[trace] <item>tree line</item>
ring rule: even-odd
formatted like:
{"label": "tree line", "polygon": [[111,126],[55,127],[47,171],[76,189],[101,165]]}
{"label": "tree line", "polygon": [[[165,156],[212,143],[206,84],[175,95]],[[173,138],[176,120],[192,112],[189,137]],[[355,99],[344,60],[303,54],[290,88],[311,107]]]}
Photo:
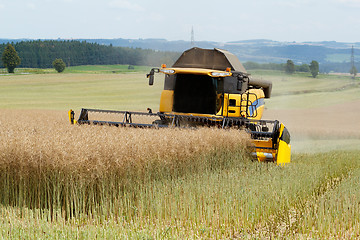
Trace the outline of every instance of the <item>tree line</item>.
{"label": "tree line", "polygon": [[[355,69],[351,69],[351,65],[350,62],[335,63],[325,62],[327,63],[323,63],[319,64],[319,72],[325,73],[336,72],[348,73],[348,72],[352,74],[357,73],[357,69],[360,69],[360,62],[355,62]],[[286,67],[287,63],[260,63],[249,61],[249,62],[242,63],[246,69],[251,70],[259,69],[284,71]],[[310,72],[309,64],[303,64],[298,65],[294,64],[295,70],[295,72]]]}
{"label": "tree line", "polygon": [[273,70],[284,71],[287,73],[291,74],[295,72],[308,72],[319,71],[319,64],[315,61],[313,61],[309,64],[303,64],[297,65],[291,60],[289,60],[285,63],[262,63],[250,62],[246,62],[243,64],[246,69],[251,70],[258,69],[269,70]]}
{"label": "tree line", "polygon": [[[61,72],[67,66],[90,65],[105,65],[124,64],[135,65],[158,66],[162,64],[172,65],[180,55],[180,52],[162,51],[147,49],[123,47],[115,47],[111,45],[104,45],[96,43],[89,43],[85,41],[71,40],[64,40],[60,41],[56,40],[36,40],[32,41],[24,41],[0,44],[0,56],[2,56],[2,61],[0,67],[5,67],[12,73],[15,67],[28,68],[45,68],[58,67]],[[310,72],[315,78],[319,71],[330,72],[326,65],[319,69],[319,65],[316,61],[312,61],[310,65],[306,64],[296,65],[289,59],[286,63],[267,63],[245,62],[244,67],[249,70],[256,69],[264,69],[284,71],[291,74],[294,72]],[[337,67],[338,72],[349,72],[347,63],[337,63],[333,67]],[[357,69],[355,65],[350,72],[355,77],[357,73]],[[14,57],[14,51],[18,56]],[[12,49],[7,49],[10,45]]]}
{"label": "tree line", "polygon": [[[62,59],[67,66],[90,65],[102,65],[123,64],[136,65],[159,66],[164,63],[171,65],[180,55],[180,53],[172,52],[158,51],[147,49],[120,47],[114,47],[111,45],[102,45],[95,43],[88,43],[85,41],[68,40],[64,41],[50,40],[38,40],[34,41],[23,41],[14,43],[10,43],[16,50],[22,62],[16,67],[27,68],[52,68],[54,59]],[[0,44],[0,55],[3,55],[5,49],[9,43]],[[0,67],[4,67],[4,63],[0,63]]]}

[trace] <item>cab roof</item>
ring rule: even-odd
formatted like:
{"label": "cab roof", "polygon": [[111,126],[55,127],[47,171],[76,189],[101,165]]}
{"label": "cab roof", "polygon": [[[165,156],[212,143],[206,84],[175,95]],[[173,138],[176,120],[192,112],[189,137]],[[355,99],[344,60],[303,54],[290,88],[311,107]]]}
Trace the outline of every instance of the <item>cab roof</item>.
{"label": "cab roof", "polygon": [[217,70],[224,71],[229,67],[234,71],[245,73],[247,72],[237,57],[233,54],[225,50],[220,49],[216,48],[212,49],[204,49],[195,47],[188,50],[184,51],[177,61],[174,63],[172,67],[177,68],[200,68]]}

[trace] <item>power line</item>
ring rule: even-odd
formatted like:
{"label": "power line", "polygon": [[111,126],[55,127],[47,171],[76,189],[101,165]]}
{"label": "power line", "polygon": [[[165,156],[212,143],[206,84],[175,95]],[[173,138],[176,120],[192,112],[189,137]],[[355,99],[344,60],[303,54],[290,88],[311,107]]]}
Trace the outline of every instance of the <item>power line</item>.
{"label": "power line", "polygon": [[351,57],[351,66],[354,67],[355,66],[354,61],[354,48],[352,44]]}

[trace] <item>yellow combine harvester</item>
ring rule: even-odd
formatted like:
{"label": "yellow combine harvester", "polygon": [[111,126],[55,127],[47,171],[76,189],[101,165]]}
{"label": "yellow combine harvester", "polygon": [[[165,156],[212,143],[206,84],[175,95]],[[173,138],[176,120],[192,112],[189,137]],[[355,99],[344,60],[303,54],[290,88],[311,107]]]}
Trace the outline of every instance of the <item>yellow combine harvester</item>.
{"label": "yellow combine harvester", "polygon": [[[224,128],[235,128],[244,129],[250,133],[255,146],[252,155],[260,162],[271,161],[281,165],[290,162],[291,153],[290,134],[283,124],[278,121],[262,120],[264,108],[264,99],[271,97],[272,82],[252,79],[236,56],[227,51],[219,49],[209,49],[193,48],[184,52],[176,62],[170,67],[153,68],[147,76],[149,80],[149,85],[153,85],[155,73],[163,73],[165,77],[164,89],[161,94],[159,112],[155,113],[150,112],[137,112],[91,109],[82,109],[78,120],[74,121],[74,112],[69,110],[70,123],[142,127],[180,127],[213,126]],[[120,115],[119,120],[90,120],[88,115],[92,113],[107,113]],[[133,123],[134,116],[140,116],[155,117],[155,120],[149,123]]]}

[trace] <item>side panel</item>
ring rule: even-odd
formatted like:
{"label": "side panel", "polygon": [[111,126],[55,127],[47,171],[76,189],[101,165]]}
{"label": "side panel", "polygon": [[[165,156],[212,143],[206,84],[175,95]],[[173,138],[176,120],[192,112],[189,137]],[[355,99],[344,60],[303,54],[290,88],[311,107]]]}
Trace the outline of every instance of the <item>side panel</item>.
{"label": "side panel", "polygon": [[224,93],[226,94],[224,94],[223,102],[222,106],[216,115],[221,116],[227,116],[228,112],[227,112],[229,100],[229,94]]}
{"label": "side panel", "polygon": [[241,117],[240,107],[241,105],[241,95],[239,94],[229,94],[228,101],[228,117]]}
{"label": "side panel", "polygon": [[262,140],[258,140],[254,139],[253,142],[255,145],[256,149],[253,149],[256,151],[253,151],[252,156],[256,158],[259,162],[265,162],[269,161],[274,162],[276,158],[276,149],[272,149],[273,145],[272,143],[272,139]]}
{"label": "side panel", "polygon": [[280,140],[279,143],[278,147],[277,162],[278,165],[285,165],[286,163],[290,163],[291,155],[291,145],[286,143],[285,141]]}
{"label": "side panel", "polygon": [[161,94],[160,103],[159,111],[162,112],[172,112],[173,104],[173,99],[174,91],[172,90],[163,90]]}
{"label": "side panel", "polygon": [[[242,94],[242,101],[243,99],[242,108],[242,112],[243,112],[247,111],[248,117],[249,119],[260,120],[262,117],[264,109],[264,98],[265,96],[263,90],[259,89],[251,89],[250,88],[249,93],[246,93]],[[249,101],[248,104],[248,109],[246,109],[246,102]]]}
{"label": "side panel", "polygon": [[217,115],[221,115],[228,117],[244,117],[255,120],[260,120],[262,117],[264,109],[264,92],[259,89],[250,89],[249,92],[242,94],[224,94],[224,102],[223,109],[220,110]]}
{"label": "side panel", "polygon": [[277,163],[279,165],[285,165],[285,164],[290,162],[291,158],[291,153],[290,136],[288,131],[282,123],[281,122],[280,129],[280,135],[278,144]]}

